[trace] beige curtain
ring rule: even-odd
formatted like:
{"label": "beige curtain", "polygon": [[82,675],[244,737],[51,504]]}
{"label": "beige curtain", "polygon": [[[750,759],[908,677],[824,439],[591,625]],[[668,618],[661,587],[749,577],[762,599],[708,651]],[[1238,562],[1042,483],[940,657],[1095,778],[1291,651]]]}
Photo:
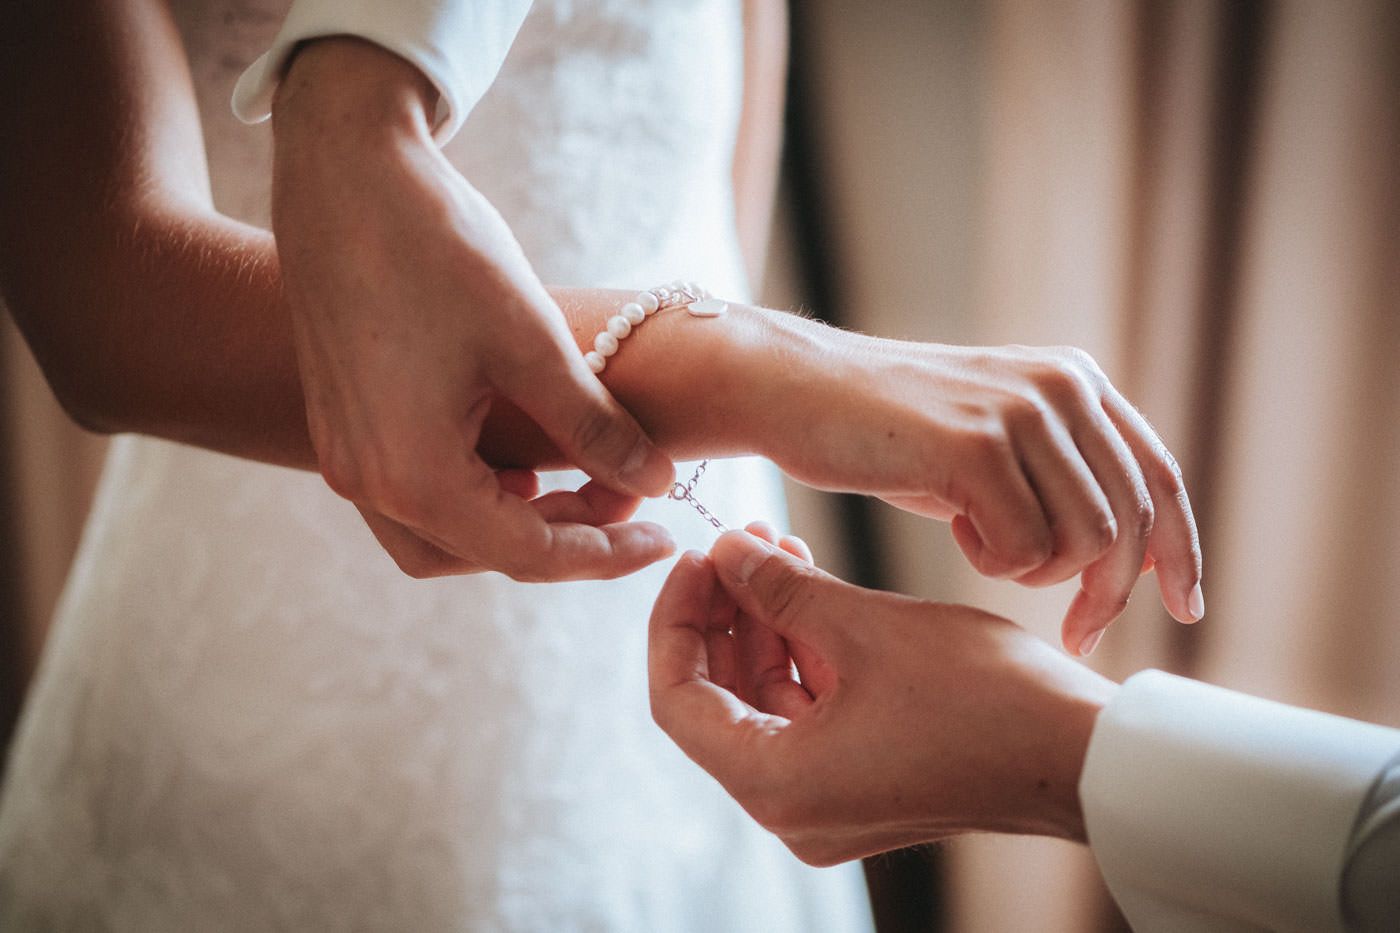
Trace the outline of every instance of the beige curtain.
{"label": "beige curtain", "polygon": [[[974,316],[979,340],[1083,344],[1142,407],[1181,458],[1198,510],[1206,559],[1207,622],[1186,630],[1166,620],[1147,582],[1126,617],[1107,639],[1094,664],[1117,678],[1156,665],[1270,697],[1400,725],[1400,172],[1400,8],[1391,2],[1234,4],[1203,2],[1119,4],[1118,2],[994,3],[988,19],[983,192]],[[955,930],[1092,930],[1114,922],[1091,861],[1081,849],[1012,840],[967,840],[952,847]],[[963,591],[1052,633],[1060,601],[965,580]]]}

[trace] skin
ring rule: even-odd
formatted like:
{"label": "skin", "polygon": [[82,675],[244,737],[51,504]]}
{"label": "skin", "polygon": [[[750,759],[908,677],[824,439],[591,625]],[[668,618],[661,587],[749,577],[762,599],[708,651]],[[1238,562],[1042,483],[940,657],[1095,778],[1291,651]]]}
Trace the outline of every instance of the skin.
{"label": "skin", "polygon": [[[1182,622],[1201,617],[1200,554],[1188,498],[1167,448],[1085,354],[1069,348],[970,348],[883,340],[824,327],[791,315],[736,304],[721,323],[671,313],[650,319],[596,380],[577,354],[631,293],[541,286],[496,211],[432,147],[427,119],[435,104],[418,72],[387,52],[355,40],[319,40],[298,56],[275,106],[278,238],[220,215],[211,203],[198,117],[182,46],[162,3],[53,1],[0,8],[0,32],[12,46],[0,60],[8,92],[0,101],[0,205],[25,222],[0,224],[0,289],[61,402],[80,424],[104,432],[139,432],[258,460],[320,471],[332,488],[354,501],[397,565],[416,578],[497,569],[524,581],[621,576],[671,553],[664,528],[628,521],[643,491],[656,491],[672,473],[666,458],[764,454],[797,479],[820,488],[869,493],[921,514],[946,521],[977,570],[1033,586],[1082,577],[1063,627],[1066,647],[1082,652],[1120,612],[1141,569],[1155,564],[1165,606]],[[750,140],[735,151],[740,226],[766,224],[766,175],[745,176],[748,157],[773,161],[777,146]],[[533,470],[591,463],[594,483],[536,499]],[[767,90],[745,101],[744,124],[773,131],[772,68]],[[642,450],[642,480],[628,481],[619,465]],[[357,165],[342,164],[333,151],[348,141],[357,146]],[[365,86],[336,83],[349,72],[374,76]],[[643,432],[663,453],[639,446]]]}
{"label": "skin", "polygon": [[991,831],[1086,839],[1077,787],[1095,718],[1116,689],[1112,683],[1051,649],[1012,623],[968,607],[930,603],[851,586],[814,568],[805,545],[761,525],[720,537],[710,555],[690,551],[679,560],[658,599],[650,623],[649,667],[652,711],[657,722],[690,757],[716,778],[756,820],[780,837],[799,858],[813,865],[827,865],[966,832]]}
{"label": "skin", "polygon": [[364,40],[337,37],[312,43],[294,58],[274,100],[273,226],[310,432],[320,471],[333,490],[356,504],[378,540],[392,554],[429,547],[477,567],[502,570],[518,578],[561,579],[576,575],[612,543],[596,527],[552,519],[500,484],[476,448],[493,398],[506,398],[531,418],[566,456],[604,488],[637,496],[663,494],[675,477],[671,463],[584,364],[561,312],[495,208],[454,169],[432,141],[429,120],[437,100],[428,80],[409,63]]}

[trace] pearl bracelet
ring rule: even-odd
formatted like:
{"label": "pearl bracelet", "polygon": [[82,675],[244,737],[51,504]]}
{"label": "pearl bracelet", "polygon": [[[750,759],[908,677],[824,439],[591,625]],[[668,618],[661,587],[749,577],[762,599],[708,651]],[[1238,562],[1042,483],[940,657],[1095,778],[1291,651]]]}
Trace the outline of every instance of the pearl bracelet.
{"label": "pearl bracelet", "polygon": [[593,342],[594,349],[585,354],[585,361],[593,373],[600,374],[606,367],[607,359],[617,353],[621,342],[649,317],[661,312],[684,306],[691,315],[697,317],[719,317],[725,314],[728,306],[726,302],[712,297],[710,293],[695,283],[678,280],[667,285],[658,286],[639,293],[606,322],[605,329],[597,334]]}
{"label": "pearl bracelet", "polygon": [[[600,374],[605,370],[609,358],[617,353],[622,342],[649,318],[663,312],[682,307],[692,316],[703,318],[719,318],[727,312],[729,305],[692,281],[677,281],[640,292],[607,321],[604,329],[595,336],[592,350],[585,353],[584,360],[593,373]],[[689,503],[701,517],[722,533],[727,528],[694,496],[694,489],[707,467],[710,460],[704,460],[697,467],[688,483],[675,482],[667,494],[668,498]]]}

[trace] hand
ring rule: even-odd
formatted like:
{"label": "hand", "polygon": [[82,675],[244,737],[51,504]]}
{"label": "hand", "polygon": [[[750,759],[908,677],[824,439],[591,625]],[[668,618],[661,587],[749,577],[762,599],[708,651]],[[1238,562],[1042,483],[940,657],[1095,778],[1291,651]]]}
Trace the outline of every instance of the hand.
{"label": "hand", "polygon": [[884,340],[829,330],[826,336],[805,334],[806,343],[825,341],[825,352],[798,354],[793,358],[817,360],[797,367],[780,402],[781,421],[802,430],[770,430],[765,452],[796,480],[822,488],[872,493],[903,509],[950,522],[957,543],[978,572],[1041,587],[1080,575],[1082,586],[1063,620],[1062,637],[1067,650],[1086,655],[1124,608],[1138,575],[1156,567],[1163,605],[1180,622],[1194,622],[1204,615],[1199,541],[1191,507],[1176,461],[1142,415],[1126,401],[1087,354],[1071,348],[968,348]]}
{"label": "hand", "polygon": [[1077,785],[1094,719],[1113,688],[1107,680],[1064,657],[1008,621],[965,607],[933,604],[847,585],[809,565],[804,546],[790,538],[774,548],[772,532],[751,526],[769,541],[738,531],[720,537],[709,558],[691,551],[680,559],[657,600],[650,622],[649,671],[653,716],[687,755],[718,779],[746,810],[809,864],[826,865],[965,831],[1022,832],[1084,840]]}
{"label": "hand", "polygon": [[[333,490],[356,503],[376,537],[404,571],[418,577],[496,568],[522,581],[612,577],[631,572],[671,552],[665,529],[646,523],[624,524],[643,495],[660,495],[673,478],[673,466],[585,366],[566,324],[499,214],[452,167],[431,142],[427,117],[435,101],[428,81],[408,63],[370,43],[339,37],[313,42],[296,57],[273,106],[276,132],[273,221],[305,398],[308,426],[321,471]],[[556,493],[528,503],[534,480],[516,474],[501,481],[476,454],[478,436],[495,394],[517,405],[593,482],[577,493]]]}

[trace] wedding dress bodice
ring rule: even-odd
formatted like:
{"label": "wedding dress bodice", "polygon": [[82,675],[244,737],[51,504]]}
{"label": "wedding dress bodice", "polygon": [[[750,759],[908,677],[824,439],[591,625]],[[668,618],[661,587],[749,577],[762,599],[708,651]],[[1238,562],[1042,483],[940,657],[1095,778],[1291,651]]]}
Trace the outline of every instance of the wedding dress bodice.
{"label": "wedding dress bodice", "polygon": [[[645,620],[668,565],[615,582],[521,585],[495,574],[421,582],[400,575],[353,510],[316,477],[141,437],[117,438],[12,751],[0,816],[0,928],[156,930],[860,930],[870,922],[858,870],[806,870],[669,743],[649,719],[645,678]],[[684,276],[734,298],[746,291],[735,241],[729,173],[741,78],[740,13],[732,0],[537,2],[490,89],[446,152],[507,219],[546,283],[637,288]],[[265,226],[268,215],[270,128],[240,125],[228,111],[233,80],[275,34],[284,6],[273,0],[175,0],[200,103],[216,205],[230,216]],[[712,465],[702,489],[707,504],[730,524],[782,516],[778,480],[768,465],[743,459]],[[678,503],[651,501],[639,515],[670,526],[682,547],[708,547],[712,530]],[[579,484],[578,474],[559,474],[553,485]]]}

